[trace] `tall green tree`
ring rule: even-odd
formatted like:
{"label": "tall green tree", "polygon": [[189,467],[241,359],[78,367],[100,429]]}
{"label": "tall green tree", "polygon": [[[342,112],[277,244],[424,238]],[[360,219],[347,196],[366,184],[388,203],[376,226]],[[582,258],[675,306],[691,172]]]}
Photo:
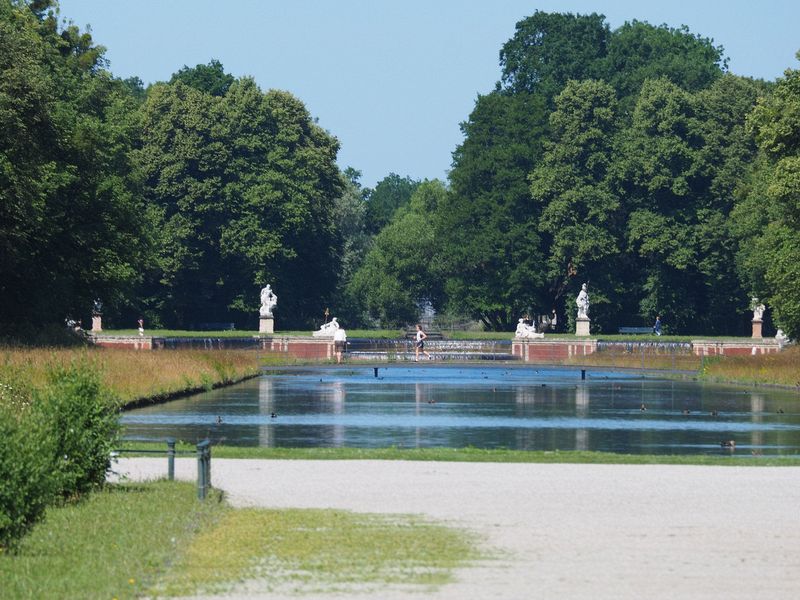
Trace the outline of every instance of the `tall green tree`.
{"label": "tall green tree", "polygon": [[743,193],[734,213],[734,228],[740,239],[739,260],[741,276],[750,286],[750,291],[759,296],[774,310],[774,322],[796,340],[800,335],[800,300],[797,293],[797,283],[800,279],[800,162],[800,70],[787,69],[771,93],[760,98],[748,121],[748,127],[753,134],[761,154],[751,178],[743,187]]}
{"label": "tall green tree", "polygon": [[429,303],[435,306],[439,305],[442,294],[441,276],[438,270],[435,216],[447,193],[445,187],[439,180],[422,182],[407,205],[399,209],[392,220],[376,237],[360,268],[355,274],[350,285],[350,295],[364,300],[369,317],[386,327],[409,325],[417,321],[423,305]]}
{"label": "tall green tree", "polygon": [[686,26],[676,29],[665,25],[655,26],[645,22],[634,20],[617,28],[610,36],[606,54],[598,68],[602,77],[613,86],[626,109],[631,109],[645,80],[663,78],[687,91],[698,91],[707,87],[720,77],[728,67],[722,46],[713,46],[713,40],[691,33]]}
{"label": "tall green tree", "polygon": [[530,200],[527,177],[542,153],[542,139],[547,126],[546,99],[541,95],[522,92],[514,94],[495,92],[479,98],[469,120],[461,125],[465,138],[454,154],[450,193],[439,207],[438,234],[449,308],[481,320],[486,327],[497,330],[512,330],[520,313],[542,306],[550,307],[544,254],[539,230],[540,206]]}
{"label": "tall green tree", "polygon": [[366,191],[359,182],[361,172],[348,167],[344,172],[345,180],[345,187],[340,197],[336,199],[334,220],[340,237],[340,268],[335,295],[331,301],[331,307],[339,318],[339,322],[354,326],[363,325],[367,322],[364,317],[366,309],[362,295],[351,293],[350,284],[364,260],[373,238],[367,231],[366,220]]}
{"label": "tall green tree", "polygon": [[601,75],[598,70],[605,55],[611,34],[602,14],[578,15],[567,13],[548,13],[537,10],[533,15],[517,23],[514,36],[500,50],[501,80],[497,87],[511,93],[537,93],[549,103],[563,88],[569,80],[579,80],[595,78]]}
{"label": "tall green tree", "polygon": [[[545,245],[548,249],[547,272],[554,305],[563,303],[562,295],[567,294],[570,299],[576,295],[582,283],[588,281],[591,285],[596,327],[602,328],[616,322],[616,316],[623,308],[619,300],[618,285],[624,262],[621,252],[622,219],[619,200],[609,180],[609,172],[613,159],[613,143],[618,131],[617,101],[615,91],[606,83],[594,80],[570,81],[555,100],[555,110],[550,116],[551,137],[542,160],[531,174],[531,194],[534,202],[541,206],[540,230],[545,234]],[[567,316],[572,317],[575,311],[567,310]]]}
{"label": "tall green tree", "polygon": [[142,108],[142,145],[135,155],[148,200],[159,209],[163,223],[160,228],[160,259],[156,269],[152,271],[150,289],[145,291],[150,299],[149,308],[162,319],[164,325],[187,327],[196,322],[222,321],[227,314],[219,314],[219,307],[225,305],[221,287],[217,285],[222,272],[219,245],[219,231],[227,216],[223,195],[226,167],[231,161],[230,149],[221,137],[222,118],[219,99],[179,82],[173,85],[160,84],[152,87]]}
{"label": "tall green tree", "polygon": [[233,84],[235,80],[234,76],[225,72],[222,63],[216,59],[212,59],[208,64],[199,64],[194,67],[185,66],[171,76],[169,83],[173,84],[179,81],[190,87],[214,96],[220,97],[225,95]]}
{"label": "tall green tree", "polygon": [[0,291],[4,307],[0,320],[4,324],[60,322],[69,314],[76,318],[88,314],[94,298],[101,297],[110,307],[121,304],[139,278],[140,269],[149,257],[149,214],[138,195],[128,155],[137,131],[133,114],[136,103],[124,84],[112,78],[104,68],[103,47],[94,45],[91,36],[71,24],[59,26],[55,2],[22,3],[0,0],[0,257]]}
{"label": "tall green tree", "polygon": [[646,275],[640,300],[640,316],[652,318],[660,312],[675,330],[693,332],[741,333],[744,323],[736,317],[742,314],[745,298],[735,271],[734,248],[726,222],[733,203],[733,187],[730,173],[741,171],[752,157],[754,148],[742,133],[744,118],[754,101],[756,88],[743,80],[724,77],[702,93],[690,94],[665,79],[645,81],[637,102],[631,126],[621,134],[620,157],[616,164],[620,192],[626,199],[628,249],[639,258],[639,272]]}
{"label": "tall green tree", "polygon": [[304,105],[289,93],[277,91],[262,92],[250,78],[235,81],[222,97],[178,82],[153,86],[143,107],[143,144],[136,154],[149,199],[163,212],[163,238],[159,275],[151,289],[152,304],[169,325],[185,326],[200,322],[234,321],[252,327],[257,315],[259,287],[269,282],[281,295],[279,321],[284,326],[305,324],[331,296],[335,286],[339,262],[337,248],[339,239],[334,219],[334,205],[344,186],[335,161],[339,143],[314,123]]}
{"label": "tall green tree", "polygon": [[421,182],[413,180],[408,176],[402,177],[394,173],[390,174],[377,183],[374,189],[367,192],[367,207],[366,218],[368,231],[374,235],[389,223],[397,210],[406,205]]}

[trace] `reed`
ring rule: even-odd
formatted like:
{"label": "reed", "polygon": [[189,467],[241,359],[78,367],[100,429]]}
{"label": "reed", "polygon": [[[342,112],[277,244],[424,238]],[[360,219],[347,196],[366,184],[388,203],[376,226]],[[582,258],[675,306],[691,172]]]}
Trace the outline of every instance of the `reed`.
{"label": "reed", "polygon": [[750,356],[722,357],[706,358],[701,372],[704,377],[710,380],[742,383],[780,385],[800,388],[800,347],[791,347],[779,353]]}
{"label": "reed", "polygon": [[77,363],[86,363],[99,374],[103,384],[112,390],[121,401],[126,403],[145,398],[156,398],[199,389],[209,389],[216,385],[228,383],[258,374],[258,358],[255,351],[239,350],[214,351],[194,350],[152,351],[94,348],[32,348],[6,347],[0,349],[0,368],[34,387],[41,387],[46,384],[48,371],[55,366],[66,366]]}

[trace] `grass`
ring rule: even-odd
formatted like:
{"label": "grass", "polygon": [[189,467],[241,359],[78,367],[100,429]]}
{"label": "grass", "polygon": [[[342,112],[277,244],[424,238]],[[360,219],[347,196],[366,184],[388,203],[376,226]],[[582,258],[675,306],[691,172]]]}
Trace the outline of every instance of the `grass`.
{"label": "grass", "polygon": [[[371,449],[346,447],[334,448],[286,448],[246,447],[215,445],[212,450],[213,458],[293,460],[399,460],[422,461],[463,462],[604,464],[664,464],[720,466],[800,466],[800,457],[771,457],[743,455],[721,450],[717,455],[638,455],[583,451],[533,451],[502,449],[458,448],[404,448],[392,447]],[[122,444],[123,449],[165,450],[167,445],[161,444],[129,441]],[[195,445],[187,443],[180,443],[176,446],[178,450],[194,450]],[[136,455],[134,451],[125,456]]]}
{"label": "grass", "polygon": [[122,349],[87,348],[32,348],[6,347],[0,349],[0,376],[4,370],[9,378],[22,378],[30,385],[37,387],[45,384],[48,370],[55,365],[64,365],[76,362],[87,362],[100,372],[103,384],[109,388],[125,403],[145,398],[160,398],[187,391],[209,389],[216,385],[228,383],[258,374],[259,370],[256,352],[243,350],[214,351],[196,350],[145,351]]}
{"label": "grass", "polygon": [[216,525],[195,537],[158,590],[163,595],[180,595],[190,591],[212,593],[229,591],[233,581],[257,580],[258,591],[319,592],[345,591],[355,587],[362,592],[366,589],[381,590],[387,585],[437,586],[452,581],[452,570],[478,557],[473,538],[465,532],[409,516],[368,515],[334,510],[292,509],[278,510],[245,509],[227,512]]}
{"label": "grass", "polygon": [[566,365],[573,364],[585,366],[633,369],[676,370],[698,372],[702,365],[702,357],[689,353],[673,353],[644,350],[636,350],[629,352],[603,349],[603,351],[584,356],[577,356],[561,361]]}
{"label": "grass", "polygon": [[45,521],[36,526],[21,542],[20,548],[13,554],[0,555],[0,594],[5,600],[78,598],[119,599],[140,597],[163,576],[171,560],[201,530],[218,521],[227,509],[217,501],[197,502],[195,486],[187,483],[162,482],[148,485],[116,485],[88,497],[85,501],[64,507],[48,509]]}
{"label": "grass", "polygon": [[369,585],[380,587],[390,584],[439,585],[450,580],[453,569],[476,557],[475,539],[465,532],[408,516],[391,517],[326,510],[233,510],[216,493],[204,502],[197,501],[195,486],[188,483],[159,481],[154,483],[113,485],[77,504],[48,509],[47,519],[35,527],[13,554],[0,554],[0,589],[3,600],[80,598],[121,599],[158,595],[186,595],[209,590],[222,590],[250,577],[267,576],[262,585],[272,588],[282,586],[324,589]]}
{"label": "grass", "polygon": [[701,374],[706,380],[724,382],[735,382],[739,383],[776,385],[800,388],[800,347],[790,347],[779,353],[751,356],[745,356],[707,357],[704,362]]}

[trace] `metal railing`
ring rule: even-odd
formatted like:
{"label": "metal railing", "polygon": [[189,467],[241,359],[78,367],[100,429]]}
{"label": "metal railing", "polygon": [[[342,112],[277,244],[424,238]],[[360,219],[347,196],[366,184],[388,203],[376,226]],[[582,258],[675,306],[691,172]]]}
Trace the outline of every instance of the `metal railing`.
{"label": "metal railing", "polygon": [[127,448],[114,450],[115,456],[121,453],[140,454],[167,454],[167,476],[170,481],[175,480],[175,458],[178,454],[189,455],[196,455],[198,468],[197,475],[197,487],[198,499],[202,500],[206,498],[211,487],[211,441],[206,439],[196,444],[196,450],[177,450],[175,438],[166,438],[166,450],[157,449]]}

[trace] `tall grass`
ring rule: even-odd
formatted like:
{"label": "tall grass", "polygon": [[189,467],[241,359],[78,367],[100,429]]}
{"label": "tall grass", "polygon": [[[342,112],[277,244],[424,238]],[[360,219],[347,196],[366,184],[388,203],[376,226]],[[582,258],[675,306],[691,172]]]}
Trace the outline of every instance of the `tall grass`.
{"label": "tall grass", "polygon": [[781,385],[800,388],[800,347],[791,347],[779,353],[752,356],[720,357],[705,358],[702,374],[707,379],[718,381],[730,381],[743,383]]}
{"label": "tall grass", "polygon": [[47,384],[47,374],[53,367],[64,367],[76,363],[86,363],[98,373],[103,384],[114,392],[124,404],[144,398],[155,398],[198,389],[209,389],[215,385],[232,382],[258,373],[257,355],[254,351],[238,350],[219,351],[191,350],[150,351],[94,348],[34,348],[6,347],[0,349],[0,369],[11,370],[28,384],[38,388]]}

